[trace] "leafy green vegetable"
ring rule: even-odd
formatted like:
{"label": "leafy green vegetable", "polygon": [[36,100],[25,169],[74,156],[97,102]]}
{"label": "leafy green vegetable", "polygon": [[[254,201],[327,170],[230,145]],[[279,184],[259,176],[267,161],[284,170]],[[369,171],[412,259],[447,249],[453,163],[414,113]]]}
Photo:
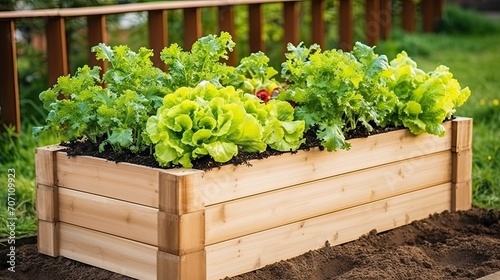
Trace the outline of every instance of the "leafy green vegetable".
{"label": "leafy green vegetable", "polygon": [[362,116],[358,114],[364,104],[363,96],[357,90],[364,76],[363,65],[357,61],[352,54],[338,50],[321,51],[320,47],[315,44],[307,48],[301,45],[295,46],[288,44],[287,60],[282,64],[282,76],[289,85],[285,92],[281,95],[279,99],[290,100],[298,104],[295,110],[297,118],[305,121],[306,129],[317,126],[317,135],[325,148],[329,151],[349,148],[349,144],[345,140],[345,132],[352,129],[356,128],[361,117],[367,122],[371,120],[368,113]]}
{"label": "leafy green vegetable", "polygon": [[267,101],[271,98],[272,91],[279,87],[278,83],[273,77],[279,72],[268,65],[270,59],[262,52],[257,52],[243,58],[238,66],[234,67],[226,65],[223,61],[228,58],[227,54],[231,51],[235,45],[229,33],[225,32],[221,32],[220,36],[210,35],[201,38],[194,43],[190,51],[184,51],[175,43],[168,47],[163,49],[161,53],[161,58],[169,69],[168,74],[168,88],[174,91],[178,88],[183,86],[194,87],[203,81],[208,81],[217,87],[229,86],[230,85],[242,90],[246,93],[255,94],[260,90],[265,90],[267,99],[261,98],[262,100]]}
{"label": "leafy green vegetable", "polygon": [[234,70],[225,82],[227,84],[243,90],[246,93],[255,94],[261,90],[265,90],[270,96],[272,91],[278,87],[278,82],[273,77],[278,74],[278,71],[268,65],[270,59],[262,52],[258,52],[249,55],[249,56],[242,58],[240,63]]}
{"label": "leafy green vegetable", "polygon": [[59,77],[56,85],[40,94],[40,99],[45,109],[49,111],[45,126],[35,128],[34,133],[40,133],[51,130],[64,140],[74,140],[84,136],[96,143],[100,131],[95,113],[97,108],[94,101],[97,96],[102,95],[105,91],[98,83],[100,82],[99,71],[98,67],[91,68],[87,66],[78,69],[74,77],[66,76]]}
{"label": "leafy green vegetable", "polygon": [[[192,160],[208,155],[218,162],[226,162],[236,155],[238,151],[261,152],[267,148],[267,141],[271,146],[286,150],[297,149],[301,142],[304,125],[293,121],[293,108],[287,106],[286,102],[277,101],[266,105],[262,103],[253,95],[245,94],[231,86],[219,88],[207,81],[203,81],[197,87],[183,87],[168,95],[164,99],[163,106],[159,108],[158,113],[147,120],[146,131],[151,141],[155,146],[155,157],[162,166],[181,165],[188,168],[192,166]],[[270,136],[270,132],[276,129],[281,133]]]}
{"label": "leafy green vegetable", "polygon": [[168,82],[167,86],[171,91],[175,91],[178,87],[194,87],[205,80],[210,82],[218,87],[222,86],[221,81],[233,72],[233,67],[228,66],[220,61],[227,60],[229,51],[232,51],[235,45],[229,33],[225,32],[221,32],[220,36],[212,35],[208,35],[197,40],[193,45],[190,52],[184,51],[175,43],[163,49],[160,56],[168,68]]}
{"label": "leafy green vegetable", "polygon": [[298,104],[295,110],[296,118],[306,121],[306,128],[316,127],[318,138],[329,151],[349,148],[349,144],[345,140],[346,133],[362,125],[369,131],[373,129],[373,125],[384,127],[388,125],[403,125],[409,128],[412,133],[417,134],[425,132],[441,136],[446,132],[441,123],[455,112],[456,108],[464,103],[471,93],[468,88],[461,89],[459,84],[452,76],[447,67],[441,66],[428,73],[418,69],[416,63],[403,52],[389,63],[386,55],[376,55],[372,48],[358,42],[351,53],[335,50],[322,51],[317,44],[307,48],[300,44],[298,46],[288,45],[287,59],[282,66],[282,76],[288,84],[287,90],[278,97],[282,100],[289,100]]}
{"label": "leafy green vegetable", "polygon": [[389,64],[387,57],[384,55],[379,55],[375,54],[373,48],[357,42],[354,47],[352,53],[354,56],[362,65],[364,76],[359,85],[357,91],[363,96],[362,105],[359,109],[358,115],[359,115],[358,121],[369,130],[372,130],[372,123],[379,126],[387,126],[387,117],[395,111],[398,99],[395,93],[387,86],[391,79],[393,71]]}
{"label": "leafy green vegetable", "polygon": [[[102,44],[92,48],[98,59],[109,61],[110,66],[108,71],[101,76],[99,67],[84,66],[78,69],[74,76],[61,76],[53,87],[41,93],[40,98],[45,109],[49,111],[45,126],[34,128],[35,134],[51,131],[56,133],[64,141],[87,139],[95,143],[100,142],[100,149],[103,150],[106,144],[110,144],[114,150],[128,149],[137,152],[145,149],[149,145],[144,141],[142,133],[147,120],[161,104],[162,98],[166,92],[165,84],[166,74],[154,66],[151,61],[152,51],[144,48],[140,49],[138,53],[133,52],[126,46],[117,46],[113,48]],[[103,88],[102,83],[106,84]]]}
{"label": "leafy green vegetable", "polygon": [[441,123],[447,118],[450,118],[455,111],[460,106],[467,100],[471,93],[468,87],[462,89],[458,82],[445,66],[439,66],[431,72],[427,73],[417,68],[417,64],[405,52],[401,52],[393,61],[389,62],[393,69],[392,79],[389,85],[398,96],[397,112],[391,116],[389,122],[396,125],[402,124],[410,129],[413,134],[418,134],[426,132],[435,135],[444,136],[445,130]]}
{"label": "leafy green vegetable", "polygon": [[277,100],[271,100],[264,105],[253,96],[247,94],[244,98],[245,108],[247,112],[253,115],[257,118],[264,129],[263,135],[264,141],[270,148],[280,151],[296,151],[303,142],[304,144],[303,134],[305,127],[305,122],[298,120],[294,120],[294,110],[290,103]]}

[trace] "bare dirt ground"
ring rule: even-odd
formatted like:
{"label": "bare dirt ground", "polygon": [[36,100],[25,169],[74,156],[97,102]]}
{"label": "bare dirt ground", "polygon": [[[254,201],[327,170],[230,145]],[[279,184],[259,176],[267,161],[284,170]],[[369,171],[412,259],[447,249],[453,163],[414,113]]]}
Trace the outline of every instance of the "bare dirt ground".
{"label": "bare dirt ground", "polygon": [[[474,208],[456,213],[444,212],[393,230],[381,233],[371,232],[355,241],[337,246],[326,246],[318,250],[308,252],[295,258],[279,262],[245,274],[225,279],[229,280],[308,279],[371,279],[376,280],[405,279],[476,279],[500,271],[500,211]],[[1,262],[0,279],[40,279],[61,280],[78,279],[82,280],[107,279],[131,279],[126,277],[61,257],[54,258],[37,253],[35,239],[16,246],[16,261],[15,272],[8,271],[7,259],[8,249],[3,245],[0,250],[0,258]]]}

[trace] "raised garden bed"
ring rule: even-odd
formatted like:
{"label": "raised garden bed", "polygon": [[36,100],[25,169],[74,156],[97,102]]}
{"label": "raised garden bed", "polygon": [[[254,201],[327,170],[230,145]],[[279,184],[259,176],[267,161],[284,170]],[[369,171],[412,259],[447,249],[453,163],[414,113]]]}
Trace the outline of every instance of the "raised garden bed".
{"label": "raised garden bed", "polygon": [[159,169],[124,163],[117,163],[86,156],[68,157],[61,146],[40,147],[36,152],[38,235],[39,252],[52,256],[62,256],[133,277],[144,279],[218,279],[254,270],[283,259],[287,259],[324,246],[325,242],[336,245],[354,240],[374,229],[380,233],[445,210],[455,211],[469,209],[471,205],[471,164],[472,118],[458,118],[444,123],[446,133],[443,138],[424,134],[415,137],[405,129],[349,140],[352,146],[351,150],[332,153],[316,149],[251,161],[251,165],[227,165],[207,171],[188,169]]}

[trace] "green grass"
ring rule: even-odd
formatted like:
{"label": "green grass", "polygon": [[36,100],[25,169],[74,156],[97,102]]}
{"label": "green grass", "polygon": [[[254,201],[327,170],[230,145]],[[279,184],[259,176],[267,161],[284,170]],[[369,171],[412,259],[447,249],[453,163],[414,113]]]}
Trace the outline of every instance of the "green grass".
{"label": "green grass", "polygon": [[0,208],[0,220],[2,224],[0,228],[0,237],[9,235],[11,231],[7,228],[8,218],[12,218],[7,207],[8,199],[8,174],[13,174],[10,170],[15,170],[15,181],[12,183],[15,185],[14,210],[16,227],[15,228],[17,237],[24,235],[31,234],[36,232],[35,206],[35,174],[34,151],[35,147],[57,143],[57,140],[50,136],[38,139],[33,138],[30,133],[31,127],[27,127],[23,133],[19,134],[15,133],[13,129],[7,127],[6,132],[0,134],[0,178],[1,182],[0,195],[0,201],[2,206]]}

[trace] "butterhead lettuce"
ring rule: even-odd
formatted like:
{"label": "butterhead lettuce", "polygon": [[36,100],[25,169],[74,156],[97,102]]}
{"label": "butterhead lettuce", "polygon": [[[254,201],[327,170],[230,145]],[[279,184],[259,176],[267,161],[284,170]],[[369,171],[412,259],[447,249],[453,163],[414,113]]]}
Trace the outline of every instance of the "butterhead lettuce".
{"label": "butterhead lettuce", "polygon": [[245,94],[231,86],[225,87],[218,87],[207,81],[203,81],[195,87],[181,87],[171,94],[165,96],[163,104],[158,110],[157,114],[149,118],[146,125],[146,133],[151,141],[155,146],[155,156],[160,165],[164,166],[179,165],[188,168],[192,167],[192,160],[208,155],[218,162],[227,162],[240,151],[253,152],[263,152],[268,146],[283,151],[296,150],[302,142],[302,136],[305,124],[301,121],[293,121],[293,108],[287,102],[275,101],[265,104],[253,95]]}

